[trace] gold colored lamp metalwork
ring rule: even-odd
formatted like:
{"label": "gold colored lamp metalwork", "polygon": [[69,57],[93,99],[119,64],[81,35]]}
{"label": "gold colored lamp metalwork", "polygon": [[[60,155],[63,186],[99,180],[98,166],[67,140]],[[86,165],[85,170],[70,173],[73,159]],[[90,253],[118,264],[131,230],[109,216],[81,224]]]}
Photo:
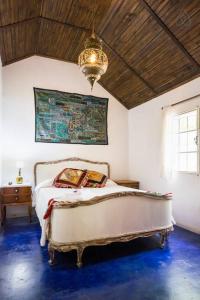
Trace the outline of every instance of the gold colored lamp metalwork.
{"label": "gold colored lamp metalwork", "polygon": [[93,28],[93,30],[92,34],[85,42],[85,48],[80,54],[78,59],[78,63],[83,73],[90,83],[91,87],[91,91],[92,90],[95,82],[97,82],[106,71],[108,66],[108,60],[107,55],[103,52],[102,45],[102,40],[99,39],[96,35]]}

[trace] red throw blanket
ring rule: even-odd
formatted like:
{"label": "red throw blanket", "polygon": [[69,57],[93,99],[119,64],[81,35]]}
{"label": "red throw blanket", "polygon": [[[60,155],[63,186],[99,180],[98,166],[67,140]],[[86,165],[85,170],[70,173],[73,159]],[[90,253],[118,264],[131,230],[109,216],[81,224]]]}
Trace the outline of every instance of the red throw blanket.
{"label": "red throw blanket", "polygon": [[59,201],[53,200],[55,199],[50,199],[48,203],[48,207],[45,214],[44,215],[43,219],[46,219],[50,217],[53,207],[54,204],[58,202]]}

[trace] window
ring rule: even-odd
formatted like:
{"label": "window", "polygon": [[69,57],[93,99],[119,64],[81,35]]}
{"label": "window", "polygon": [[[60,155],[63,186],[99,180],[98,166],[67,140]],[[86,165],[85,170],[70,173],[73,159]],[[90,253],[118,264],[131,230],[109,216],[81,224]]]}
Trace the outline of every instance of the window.
{"label": "window", "polygon": [[194,173],[198,173],[199,167],[198,169],[199,155],[198,134],[199,114],[199,110],[195,108],[195,110],[185,113],[176,116],[174,125],[175,135],[176,163],[176,170],[178,171]]}

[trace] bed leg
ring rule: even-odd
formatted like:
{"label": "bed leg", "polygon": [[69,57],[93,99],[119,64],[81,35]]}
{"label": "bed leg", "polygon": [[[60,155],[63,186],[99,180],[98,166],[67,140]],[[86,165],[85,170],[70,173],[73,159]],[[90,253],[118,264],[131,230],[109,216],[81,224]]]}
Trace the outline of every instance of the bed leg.
{"label": "bed leg", "polygon": [[170,232],[168,230],[166,233],[166,241],[168,241],[168,239]]}
{"label": "bed leg", "polygon": [[164,232],[160,233],[160,247],[162,250],[165,246],[165,245],[167,238],[167,232]]}
{"label": "bed leg", "polygon": [[48,262],[50,266],[53,266],[55,263],[55,250],[52,248],[51,247],[49,244],[48,246],[49,259]]}
{"label": "bed leg", "polygon": [[82,265],[82,256],[84,249],[84,247],[80,246],[78,246],[77,249],[77,266],[79,269]]}

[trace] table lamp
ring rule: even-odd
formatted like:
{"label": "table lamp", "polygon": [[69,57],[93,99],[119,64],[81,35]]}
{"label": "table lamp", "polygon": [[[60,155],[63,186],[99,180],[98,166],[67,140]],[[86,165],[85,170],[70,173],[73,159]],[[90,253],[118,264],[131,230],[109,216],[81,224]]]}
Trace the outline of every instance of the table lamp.
{"label": "table lamp", "polygon": [[21,175],[21,170],[24,166],[24,162],[22,161],[17,161],[16,163],[16,167],[19,169],[18,174],[18,176],[16,178],[16,183],[18,184],[22,184],[23,182],[23,177]]}

